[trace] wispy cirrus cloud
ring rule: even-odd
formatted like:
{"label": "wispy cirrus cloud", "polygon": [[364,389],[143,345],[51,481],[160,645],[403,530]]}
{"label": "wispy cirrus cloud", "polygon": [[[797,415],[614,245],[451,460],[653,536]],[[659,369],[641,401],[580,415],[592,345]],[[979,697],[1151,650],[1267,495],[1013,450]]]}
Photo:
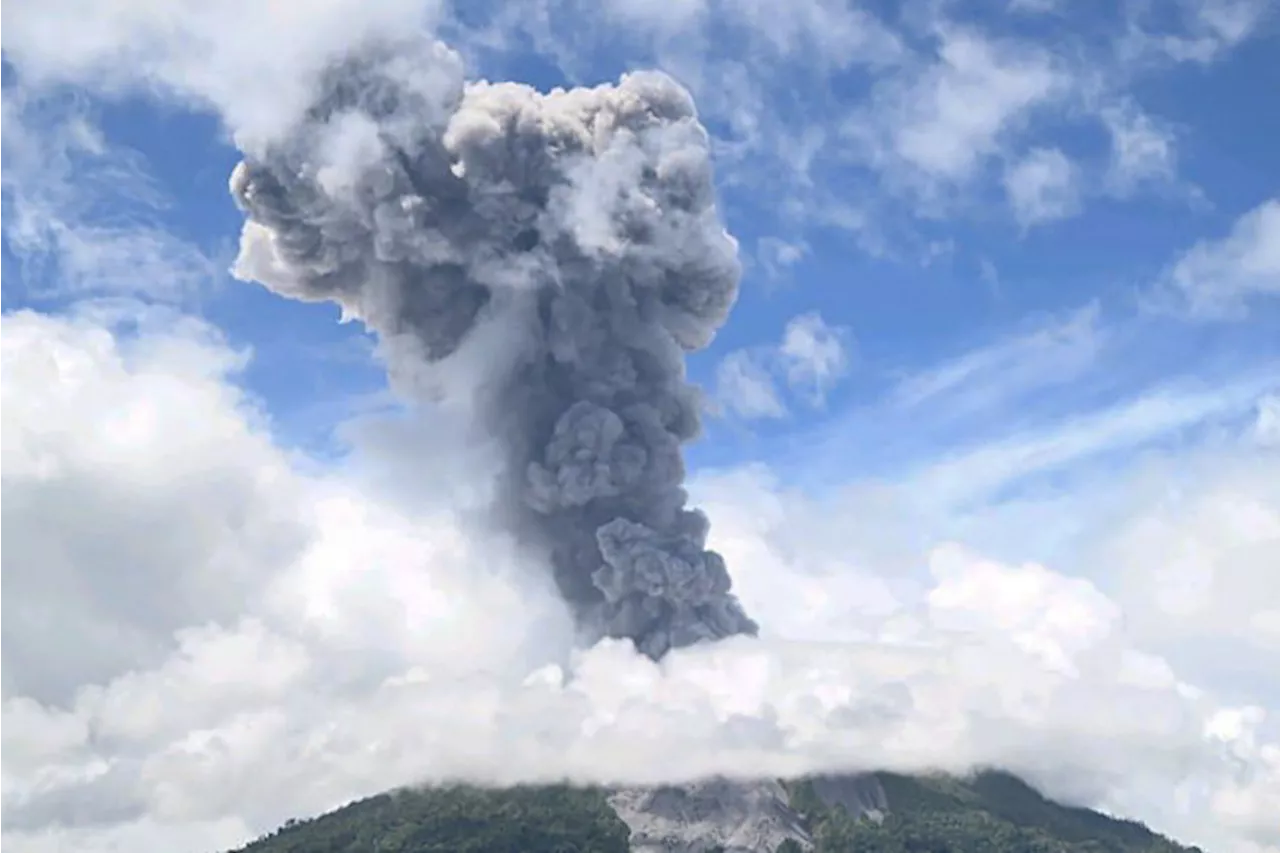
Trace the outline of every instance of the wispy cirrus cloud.
{"label": "wispy cirrus cloud", "polygon": [[1129,63],[1190,62],[1206,64],[1216,61],[1233,48],[1254,36],[1265,26],[1275,7],[1269,0],[1179,0],[1166,4],[1146,2],[1126,4],[1126,29],[1118,41],[1118,49],[1122,58]]}
{"label": "wispy cirrus cloud", "polygon": [[21,90],[7,93],[4,102],[3,143],[4,239],[7,250],[21,267],[21,287],[33,298],[81,298],[91,295],[140,295],[168,301],[186,301],[207,290],[223,273],[217,260],[189,241],[176,236],[163,222],[168,200],[148,174],[141,156],[108,141],[95,124],[91,113],[73,98],[28,98]]}
{"label": "wispy cirrus cloud", "polygon": [[918,474],[921,494],[933,495],[947,505],[985,499],[1002,490],[1119,453],[1126,453],[1184,435],[1187,431],[1240,421],[1256,409],[1259,400],[1280,386],[1280,371],[1265,370],[1236,379],[1229,384],[1203,388],[1156,388],[1112,406],[1079,414],[1045,427],[1018,431],[923,465]]}
{"label": "wispy cirrus cloud", "polygon": [[[953,4],[928,4],[897,16],[822,0],[796,5],[702,2],[670,4],[625,0],[588,15],[578,2],[506,4],[489,17],[475,10],[454,35],[481,67],[501,68],[506,46],[530,43],[573,80],[585,80],[601,58],[610,63],[622,55],[669,70],[691,88],[715,136],[722,187],[734,200],[771,199],[753,218],[766,239],[798,245],[812,229],[850,234],[868,253],[913,258],[931,241],[921,223],[960,219],[978,210],[989,216],[1002,195],[1007,218],[1022,226],[1073,217],[1101,198],[1128,200],[1153,191],[1165,195],[1178,184],[1178,135],[1167,120],[1144,109],[1133,89],[1142,78],[1166,67],[1132,45],[1132,33],[1146,33],[1143,15],[1107,17],[1105,27],[1052,42],[1027,36],[989,16],[971,15]],[[1105,155],[1060,142],[1046,145],[1045,128],[1071,141],[1102,128],[1112,143]],[[1226,27],[1218,59],[1254,35],[1256,27]],[[1170,32],[1200,33],[1205,16],[1190,10]],[[1042,150],[1059,150],[1072,167],[1045,172]],[[1015,172],[1022,163],[1021,191],[1002,193],[1006,171]]]}
{"label": "wispy cirrus cloud", "polygon": [[1199,319],[1231,319],[1245,316],[1250,305],[1257,300],[1280,295],[1280,199],[1271,198],[1241,215],[1225,235],[1203,239],[1180,255],[1164,272],[1153,295],[1154,304],[1189,314]]}
{"label": "wispy cirrus cloud", "polygon": [[1130,98],[1102,108],[1100,115],[1110,137],[1111,154],[1104,180],[1108,190],[1119,195],[1128,195],[1145,184],[1173,182],[1177,172],[1177,137],[1173,128],[1146,113]]}
{"label": "wispy cirrus cloud", "polygon": [[826,323],[818,312],[811,312],[793,317],[785,326],[781,340],[775,345],[755,347],[733,351],[722,358],[716,370],[715,402],[725,411],[745,420],[784,417],[790,412],[780,386],[810,408],[822,408],[829,390],[845,375],[849,365],[849,331]]}
{"label": "wispy cirrus cloud", "polygon": [[1060,149],[1036,148],[1027,153],[1023,158],[1006,168],[1003,179],[1005,191],[1016,219],[1024,229],[1037,225],[1068,217],[1078,212],[1081,205],[1079,168]]}
{"label": "wispy cirrus cloud", "polygon": [[[1280,374],[1265,356],[1180,365],[1175,371],[1151,346],[1160,341],[1185,339],[1181,321],[1155,322],[1143,314],[1104,314],[1097,302],[1049,318],[981,346],[898,375],[868,401],[840,410],[778,449],[787,461],[779,465],[798,481],[818,487],[859,469],[866,477],[918,481],[920,494],[933,496],[940,506],[958,506],[1071,476],[1114,457],[1159,448],[1220,429],[1243,429],[1280,385]],[[814,465],[812,458],[843,460],[838,471],[825,464]]]}
{"label": "wispy cirrus cloud", "polygon": [[[1047,122],[1108,129],[1114,149],[1104,162],[1063,151],[1079,167],[1082,205],[1103,192],[1123,198],[1176,179],[1176,136],[1158,116],[1147,115],[1131,90],[1157,54],[1167,60],[1173,43],[1217,45],[1203,61],[1215,61],[1265,26],[1266,4],[1253,0],[1186,4],[1158,31],[1141,3],[1087,38],[1077,32],[1058,44],[1030,38],[951,4],[928,4],[894,17],[857,4],[817,0],[798,3],[622,0],[598,5],[564,0],[452,5],[431,0],[399,0],[371,9],[343,0],[312,4],[276,4],[265,18],[249,9],[219,17],[190,2],[138,6],[147,13],[74,15],[56,1],[11,14],[5,54],[22,65],[32,85],[75,83],[101,92],[156,91],[217,112],[245,146],[266,140],[304,104],[310,82],[326,57],[355,39],[417,26],[437,27],[474,63],[476,73],[501,72],[511,56],[530,46],[574,82],[639,65],[663,66],[689,85],[716,136],[722,186],[741,201],[768,196],[760,234],[798,245],[809,228],[849,232],[870,252],[913,256],[931,239],[919,233],[919,222],[992,204],[1004,163],[1023,162],[1046,143],[1036,135]],[[247,16],[260,23],[249,36],[227,22]],[[1024,195],[1015,197],[1006,215],[1026,221]],[[264,77],[281,82],[272,88],[252,85]],[[1074,207],[1056,204],[1059,219]]]}
{"label": "wispy cirrus cloud", "polygon": [[908,410],[941,400],[941,406],[957,415],[1002,409],[1028,391],[1070,381],[1094,366],[1107,337],[1097,304],[1091,304],[1018,332],[906,377],[896,384],[887,398],[891,406]]}
{"label": "wispy cirrus cloud", "polygon": [[928,202],[948,189],[969,182],[980,168],[1002,149],[1007,137],[1028,120],[1028,112],[1069,91],[1070,74],[1048,50],[1038,46],[994,39],[970,28],[939,25],[935,52],[908,68],[877,83],[867,108],[848,118],[841,131],[845,140],[857,146],[890,184],[921,194]]}

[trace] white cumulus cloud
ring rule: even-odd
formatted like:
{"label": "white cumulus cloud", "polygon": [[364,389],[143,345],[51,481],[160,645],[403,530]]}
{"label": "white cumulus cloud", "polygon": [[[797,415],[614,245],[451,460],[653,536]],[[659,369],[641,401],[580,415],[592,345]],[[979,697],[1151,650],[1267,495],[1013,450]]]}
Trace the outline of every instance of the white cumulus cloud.
{"label": "white cumulus cloud", "polygon": [[[4,576],[5,848],[105,850],[118,843],[161,844],[176,851],[232,842],[391,785],[451,777],[497,782],[557,778],[652,781],[716,774],[794,773],[818,769],[1007,766],[1061,795],[1126,811],[1160,797],[1163,811],[1139,815],[1159,827],[1220,844],[1240,835],[1276,844],[1264,818],[1276,783],[1270,698],[1233,703],[1182,680],[1176,658],[1147,651],[1126,629],[1129,598],[1041,562],[1005,563],[946,540],[898,542],[890,501],[808,497],[783,487],[762,468],[704,476],[694,490],[714,519],[713,542],[731,562],[745,603],[766,628],[762,637],[678,651],[658,665],[617,643],[574,652],[569,622],[538,568],[492,533],[477,531],[442,500],[400,501],[351,470],[304,465],[274,445],[265,420],[232,382],[243,359],[200,323],[169,316],[131,336],[113,332],[116,310],[59,317],[22,313],[4,316]],[[1273,502],[1238,520],[1242,536],[1265,536]],[[1256,706],[1236,731],[1210,724],[1237,709]],[[1258,589],[1226,585],[1222,594],[1260,601]],[[1188,785],[1202,792],[1185,811],[1174,794]],[[1265,548],[1239,559],[1267,559]]]}
{"label": "white cumulus cloud", "polygon": [[822,407],[829,391],[848,372],[848,329],[831,326],[815,311],[793,317],[784,329],[781,341],[774,345],[735,350],[721,359],[716,372],[716,400],[723,409],[745,419],[785,417],[789,410],[779,384],[812,407]]}
{"label": "white cumulus cloud", "polygon": [[1003,180],[1006,193],[1016,219],[1023,228],[1069,217],[1080,210],[1079,170],[1070,159],[1059,149],[1036,148],[1006,169]]}
{"label": "white cumulus cloud", "polygon": [[1280,294],[1280,198],[1265,201],[1242,215],[1234,222],[1226,235],[1202,240],[1183,253],[1164,273],[1161,283],[1164,291],[1194,316],[1209,319],[1234,318],[1244,315],[1253,299]]}

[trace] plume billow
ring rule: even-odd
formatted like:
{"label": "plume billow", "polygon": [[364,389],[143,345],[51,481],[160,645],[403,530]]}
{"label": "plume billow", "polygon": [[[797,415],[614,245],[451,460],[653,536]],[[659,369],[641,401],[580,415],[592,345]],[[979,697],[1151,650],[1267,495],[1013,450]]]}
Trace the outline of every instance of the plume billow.
{"label": "plume billow", "polygon": [[540,93],[520,83],[464,83],[458,58],[434,41],[372,44],[321,74],[315,102],[288,134],[246,156],[233,172],[231,190],[247,217],[236,272],[293,299],[335,302],[382,337],[393,375],[446,374],[470,341],[493,352],[472,352],[465,382],[478,429],[498,440],[505,464],[497,518],[546,557],[588,643],[603,636],[628,638],[655,660],[671,648],[757,630],[734,596],[724,560],[706,548],[708,520],[688,505],[681,445],[699,434],[699,395],[686,379],[685,354],[709,343],[736,300],[741,271],[736,248],[716,210],[708,141],[687,91],[660,72],[627,74],[617,84]]}

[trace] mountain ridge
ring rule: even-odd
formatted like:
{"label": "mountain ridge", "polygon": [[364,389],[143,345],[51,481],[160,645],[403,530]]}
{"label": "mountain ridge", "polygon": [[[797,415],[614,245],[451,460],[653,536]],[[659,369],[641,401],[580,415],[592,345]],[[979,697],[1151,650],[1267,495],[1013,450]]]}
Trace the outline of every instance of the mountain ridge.
{"label": "mountain ridge", "polygon": [[1138,822],[1111,817],[1094,810],[1055,803],[1012,774],[989,769],[966,776],[871,773],[811,776],[793,780],[734,781],[716,778],[682,785],[618,786],[525,785],[508,788],[484,788],[468,785],[400,789],[359,800],[315,818],[290,821],[276,831],[238,849],[235,853],[572,853],[950,853],[1205,853],[1162,837]]}

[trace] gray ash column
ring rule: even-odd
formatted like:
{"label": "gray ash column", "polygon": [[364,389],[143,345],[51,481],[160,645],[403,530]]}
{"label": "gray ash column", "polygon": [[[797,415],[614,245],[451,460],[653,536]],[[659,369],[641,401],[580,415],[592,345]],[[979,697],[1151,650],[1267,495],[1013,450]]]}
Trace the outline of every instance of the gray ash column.
{"label": "gray ash column", "polygon": [[472,338],[488,324],[518,338],[513,356],[465,360],[480,428],[500,442],[507,463],[499,519],[548,555],[557,583],[588,637],[628,637],[654,659],[673,647],[757,630],[733,595],[724,560],[706,548],[707,520],[687,506],[681,446],[699,433],[698,397],[685,375],[685,355],[709,343],[736,299],[740,270],[735,247],[716,212],[708,141],[687,92],[661,73],[628,74],[617,85],[541,93],[520,84],[463,83],[456,57],[436,43],[412,40],[366,47],[319,76],[315,104],[286,140],[246,155],[232,177],[232,192],[247,218],[237,271],[292,299],[336,302],[388,341],[389,369],[405,375],[426,364],[448,371]]}

